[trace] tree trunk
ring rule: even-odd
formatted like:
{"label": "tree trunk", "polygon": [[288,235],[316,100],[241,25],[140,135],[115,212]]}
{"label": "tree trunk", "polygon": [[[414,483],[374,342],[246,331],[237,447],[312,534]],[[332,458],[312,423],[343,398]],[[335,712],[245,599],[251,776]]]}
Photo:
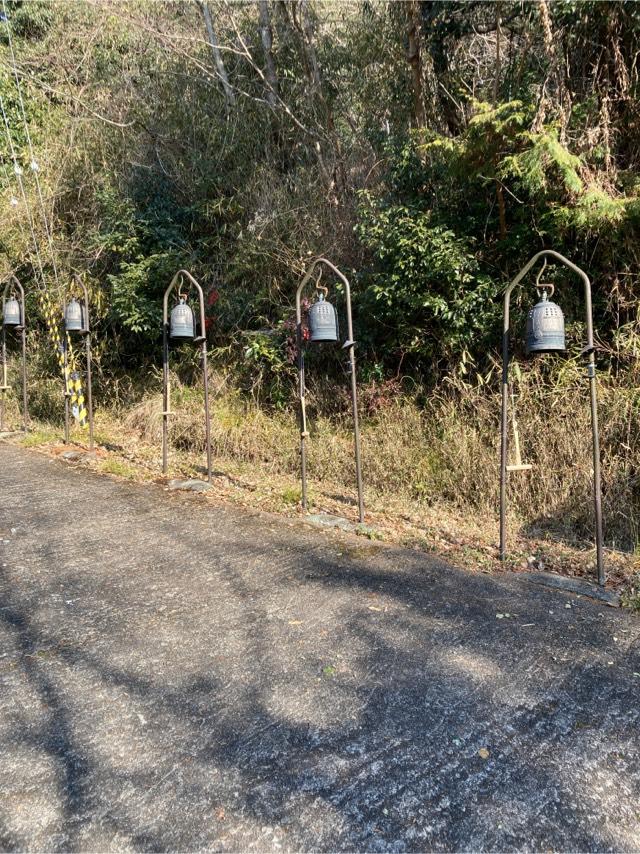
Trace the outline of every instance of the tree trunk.
{"label": "tree trunk", "polygon": [[413,115],[416,128],[424,128],[426,121],[423,87],[423,74],[421,52],[421,32],[420,3],[416,0],[409,0],[406,5],[407,13],[407,33],[408,39],[407,60],[411,67],[413,90]]}
{"label": "tree trunk", "polygon": [[267,100],[271,107],[275,107],[277,102],[278,92],[278,81],[272,47],[273,45],[273,36],[268,5],[268,0],[259,0],[258,5],[260,35],[264,53],[265,71],[265,77],[268,85],[267,92]]}
{"label": "tree trunk", "polygon": [[494,83],[494,93],[493,91],[494,106],[497,106],[500,92],[501,64],[501,4],[500,0],[496,0],[495,8],[496,10],[496,39],[495,60]]}
{"label": "tree trunk", "polygon": [[553,22],[548,0],[538,0],[538,9],[543,35],[545,53],[549,66],[547,77],[543,84],[540,100],[537,112],[532,128],[536,133],[542,129],[548,111],[552,106],[552,101],[548,96],[546,90],[547,80],[555,85],[554,101],[560,114],[560,140],[564,143],[566,136],[566,129],[568,125],[572,109],[572,100],[570,91],[566,81],[561,47],[558,43],[558,37],[553,27]]}
{"label": "tree trunk", "polygon": [[308,74],[312,87],[313,92],[321,94],[321,81],[320,72],[314,45],[314,33],[313,24],[309,10],[309,4],[308,0],[301,0],[301,11],[303,38],[303,42],[308,68]]}
{"label": "tree trunk", "polygon": [[218,41],[214,29],[211,14],[206,0],[198,0],[204,19],[208,35],[208,39],[212,52],[214,63],[219,77],[224,90],[225,98],[229,106],[234,106],[236,101],[224,64]]}

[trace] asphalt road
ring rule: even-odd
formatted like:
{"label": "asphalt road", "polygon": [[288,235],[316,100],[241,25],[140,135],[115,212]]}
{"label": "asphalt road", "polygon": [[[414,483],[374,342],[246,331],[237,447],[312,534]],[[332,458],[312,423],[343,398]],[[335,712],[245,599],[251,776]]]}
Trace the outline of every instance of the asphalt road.
{"label": "asphalt road", "polygon": [[170,494],[155,486],[126,485],[8,445],[0,445],[0,848],[7,850],[368,850],[638,850],[640,840],[640,620],[600,604],[526,584],[514,576],[493,577],[459,571],[423,554],[378,546],[351,535],[317,530],[287,519],[210,505],[200,496]]}

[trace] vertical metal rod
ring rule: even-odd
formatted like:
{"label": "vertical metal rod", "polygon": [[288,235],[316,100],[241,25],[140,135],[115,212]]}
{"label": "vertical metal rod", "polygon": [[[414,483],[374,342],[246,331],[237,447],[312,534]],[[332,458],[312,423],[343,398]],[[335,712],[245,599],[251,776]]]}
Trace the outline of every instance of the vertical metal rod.
{"label": "vertical metal rod", "polygon": [[606,580],[603,557],[603,535],[600,456],[598,414],[595,357],[595,349],[593,337],[593,318],[590,280],[585,273],[581,273],[585,290],[585,306],[587,333],[588,364],[587,368],[590,388],[590,400],[592,431],[593,474],[594,508],[596,548],[596,563],[598,584],[604,588]]}
{"label": "vertical metal rod", "polygon": [[66,297],[63,302],[62,319],[62,331],[61,338],[63,349],[63,364],[64,404],[64,443],[68,444],[70,440],[69,407],[69,399],[70,395],[68,383],[68,340],[65,326],[66,308]]}
{"label": "vertical metal rod", "polygon": [[597,393],[596,382],[595,355],[593,351],[589,354],[588,370],[589,374],[593,453],[594,514],[595,512],[596,559],[598,582],[600,586],[604,587],[606,582],[603,557],[603,533],[601,487],[601,477]]}
{"label": "vertical metal rod", "polygon": [[354,444],[359,516],[360,523],[364,523],[364,501],[361,456],[361,451],[357,395],[356,363],[355,358],[355,343],[353,329],[350,284],[345,276],[341,276],[345,289],[347,312],[348,341],[351,379],[351,390],[354,432]]}
{"label": "vertical metal rod", "polygon": [[[207,347],[206,340],[202,341],[202,360],[204,383],[205,428],[207,463],[207,474],[208,482],[211,483],[212,477],[211,443],[210,434],[210,424],[209,401],[207,353]],[[204,327],[202,333],[204,336]]]}
{"label": "vertical metal rod", "polygon": [[[2,360],[2,387],[0,397],[0,432],[4,431],[4,416],[6,388],[8,380],[6,357],[6,330],[3,322],[2,331],[2,339],[0,351],[0,356]],[[4,319],[4,297],[3,299],[3,321]]]}
{"label": "vertical metal rod", "polygon": [[25,433],[28,431],[28,408],[27,385],[27,370],[26,347],[26,326],[24,302],[22,305],[22,329],[21,333],[22,349],[22,376],[23,420],[23,429]]}
{"label": "vertical metal rod", "polygon": [[303,510],[308,511],[306,449],[306,439],[308,435],[306,420],[306,402],[305,369],[303,343],[301,297],[302,292],[312,273],[315,266],[315,261],[299,286],[296,293],[296,338],[298,374],[299,410],[300,436],[301,484],[301,501]]}
{"label": "vertical metal rod", "polygon": [[364,523],[364,503],[363,488],[359,423],[357,399],[356,365],[355,358],[354,345],[352,344],[349,349],[350,368],[351,378],[351,390],[354,430],[354,440],[355,458],[358,499],[359,519],[360,523]]}
{"label": "vertical metal rod", "polygon": [[89,449],[93,452],[94,446],[94,420],[93,407],[92,384],[92,363],[91,340],[91,332],[88,291],[82,279],[76,275],[76,279],[80,284],[83,292],[85,313],[84,322],[84,327],[86,358],[87,392],[87,400],[89,424]]}
{"label": "vertical metal rod", "polygon": [[502,395],[501,418],[501,445],[500,468],[500,543],[499,552],[500,560],[504,561],[506,557],[506,509],[508,432],[508,399],[509,381],[508,377],[509,363],[509,294],[505,298],[502,357],[503,362],[502,369]]}
{"label": "vertical metal rod", "polygon": [[67,361],[67,342],[63,338],[64,358],[63,364],[64,376],[64,443],[68,444],[70,440],[69,407],[69,395],[67,377],[67,370],[68,366]]}
{"label": "vertical metal rod", "polygon": [[306,399],[305,376],[304,353],[302,347],[302,333],[301,324],[298,324],[298,343],[299,392],[300,402],[300,452],[301,456],[302,506],[305,511],[308,509],[307,490],[306,442],[308,434],[306,422]]}
{"label": "vertical metal rod", "polygon": [[199,304],[200,330],[202,353],[202,362],[204,393],[205,423],[205,433],[207,464],[207,478],[209,483],[211,483],[212,477],[212,462],[210,430],[210,418],[209,397],[206,328],[204,302],[204,295],[201,287],[191,274],[186,271],[182,271],[195,287],[198,294]]}
{"label": "vertical metal rod", "polygon": [[90,332],[87,327],[85,342],[86,354],[87,390],[87,397],[89,424],[89,448],[92,452],[94,448],[94,428],[93,411],[92,388],[92,360],[90,336]]}
{"label": "vertical metal rod", "polygon": [[163,419],[162,444],[163,474],[167,475],[168,467],[168,427],[169,407],[170,403],[169,398],[169,352],[167,328],[166,307],[166,295],[165,297],[165,315],[163,323]]}

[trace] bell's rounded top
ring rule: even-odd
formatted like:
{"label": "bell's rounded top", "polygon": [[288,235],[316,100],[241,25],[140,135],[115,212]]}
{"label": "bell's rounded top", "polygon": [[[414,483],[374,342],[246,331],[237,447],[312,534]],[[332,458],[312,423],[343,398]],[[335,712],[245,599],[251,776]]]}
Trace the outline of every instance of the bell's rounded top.
{"label": "bell's rounded top", "polygon": [[15,297],[11,297],[5,301],[3,312],[3,325],[8,326],[20,326],[21,322],[21,311],[20,304]]}

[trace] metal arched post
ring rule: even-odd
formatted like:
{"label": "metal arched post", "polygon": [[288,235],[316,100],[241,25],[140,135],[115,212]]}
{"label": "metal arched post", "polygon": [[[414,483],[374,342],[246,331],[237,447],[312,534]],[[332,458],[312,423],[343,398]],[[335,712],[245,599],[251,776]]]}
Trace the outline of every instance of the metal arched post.
{"label": "metal arched post", "polygon": [[[13,273],[6,283],[3,292],[2,301],[3,319],[4,321],[4,308],[7,297],[11,288],[16,289],[19,295],[20,317],[20,324],[17,328],[21,336],[22,387],[23,430],[26,434],[28,427],[28,406],[27,383],[26,350],[26,318],[24,289],[18,278]],[[9,388],[8,384],[6,350],[6,328],[3,322],[2,329],[1,354],[2,364],[2,383],[0,387],[0,431],[4,430],[4,416],[5,394]]]}
{"label": "metal arched post", "polygon": [[187,270],[179,270],[174,276],[164,293],[163,304],[163,473],[168,474],[168,420],[170,413],[169,358],[169,330],[168,299],[171,292],[185,277],[196,290],[199,298],[200,334],[193,341],[201,345],[201,353],[204,389],[205,423],[206,450],[207,456],[207,477],[209,484],[212,479],[212,465],[210,431],[208,372],[204,296],[201,286]]}
{"label": "metal arched post", "polygon": [[587,342],[582,352],[588,356],[588,375],[590,387],[590,399],[592,430],[593,481],[597,572],[599,585],[604,586],[606,581],[603,558],[603,538],[600,459],[595,356],[591,294],[591,283],[586,273],[561,254],[553,250],[542,250],[530,259],[509,285],[504,296],[503,336],[502,341],[502,393],[500,483],[500,559],[504,561],[506,554],[506,494],[507,472],[507,437],[509,365],[510,300],[512,292],[541,258],[551,258],[561,263],[579,276],[584,286]]}
{"label": "metal arched post", "polygon": [[342,347],[349,352],[349,371],[351,379],[351,388],[356,476],[358,496],[359,521],[364,523],[364,503],[359,422],[357,400],[355,345],[353,330],[350,284],[345,275],[329,261],[323,257],[317,257],[312,263],[297,289],[296,296],[296,333],[298,356],[300,412],[302,503],[303,509],[307,511],[306,456],[306,440],[309,436],[306,420],[306,396],[302,322],[301,296],[304,289],[311,278],[316,267],[321,264],[326,265],[342,282],[345,288],[347,315],[347,340]]}

